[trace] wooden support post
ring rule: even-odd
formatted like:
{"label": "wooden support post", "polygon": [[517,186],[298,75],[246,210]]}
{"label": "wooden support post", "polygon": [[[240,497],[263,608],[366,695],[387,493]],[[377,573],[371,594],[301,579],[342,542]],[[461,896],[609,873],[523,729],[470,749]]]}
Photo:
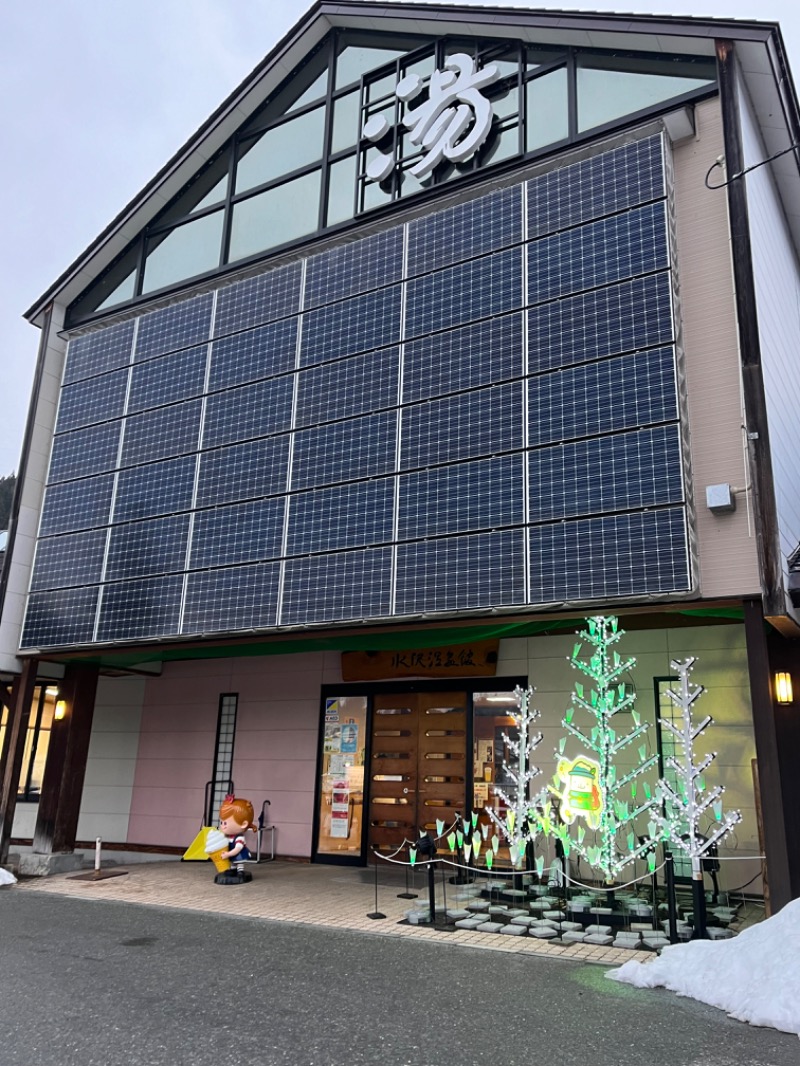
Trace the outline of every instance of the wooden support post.
{"label": "wooden support post", "polygon": [[792,899],[786,828],[775,710],[773,703],[766,626],[760,600],[747,600],[743,604],[756,752],[767,871],[772,912],[776,913]]}
{"label": "wooden support post", "polygon": [[11,838],[31,704],[35,688],[38,662],[37,658],[24,661],[20,676],[15,680],[12,690],[12,698],[0,762],[2,766],[2,776],[0,780],[0,864],[5,863],[8,859]]}
{"label": "wooden support post", "polygon": [[53,722],[33,841],[33,852],[40,854],[68,853],[74,850],[91,731],[98,674],[97,667],[84,664],[69,664],[59,688],[59,697],[66,702],[66,713],[62,720]]}

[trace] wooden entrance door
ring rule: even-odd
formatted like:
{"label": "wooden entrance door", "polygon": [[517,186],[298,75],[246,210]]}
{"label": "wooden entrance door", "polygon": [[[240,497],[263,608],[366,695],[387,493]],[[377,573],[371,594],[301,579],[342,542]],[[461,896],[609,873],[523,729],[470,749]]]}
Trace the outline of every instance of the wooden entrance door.
{"label": "wooden entrance door", "polygon": [[466,796],[467,746],[466,694],[462,692],[382,694],[374,697],[371,754],[369,770],[369,846],[384,853],[399,849],[405,840],[414,841],[425,830],[435,831],[437,818],[450,827],[457,812],[464,813]]}

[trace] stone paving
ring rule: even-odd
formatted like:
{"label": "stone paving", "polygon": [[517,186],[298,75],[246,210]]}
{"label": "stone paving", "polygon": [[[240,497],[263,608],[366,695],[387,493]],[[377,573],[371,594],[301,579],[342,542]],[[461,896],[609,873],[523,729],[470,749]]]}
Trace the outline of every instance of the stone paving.
{"label": "stone paving", "polygon": [[[360,931],[370,935],[387,936],[466,947],[615,966],[634,958],[643,961],[654,958],[651,952],[580,943],[569,944],[522,935],[509,936],[480,930],[462,929],[440,930],[424,924],[407,924],[406,911],[427,904],[427,887],[421,875],[416,873],[417,900],[399,899],[398,892],[406,888],[394,872],[379,868],[377,904],[383,919],[371,919],[376,900],[373,870],[307,864],[280,860],[249,866],[253,881],[241,886],[216,886],[211,863],[170,861],[131,863],[125,875],[88,880],[69,873],[21,880],[11,891],[30,892],[206,912],[224,911],[225,915],[258,921],[279,921]],[[465,900],[457,900],[457,886],[447,886],[447,907],[463,907]],[[437,889],[437,907],[442,904],[440,884]]]}

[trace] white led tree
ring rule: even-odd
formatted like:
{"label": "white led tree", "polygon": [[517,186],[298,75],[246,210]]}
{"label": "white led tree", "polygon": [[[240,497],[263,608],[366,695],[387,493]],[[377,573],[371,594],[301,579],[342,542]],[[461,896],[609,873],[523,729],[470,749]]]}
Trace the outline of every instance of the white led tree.
{"label": "white led tree", "polygon": [[[558,818],[551,818],[549,806],[544,809],[543,828],[561,840],[567,857],[572,849],[585,858],[591,867],[602,870],[606,884],[612,884],[620,870],[646,854],[651,870],[655,865],[653,834],[641,838],[635,831],[635,820],[650,812],[655,802],[649,784],[638,779],[657,762],[657,755],[648,756],[646,745],[639,745],[637,765],[620,776],[617,766],[619,753],[644,736],[648,728],[634,708],[636,694],[622,679],[636,663],[633,658],[622,659],[614,647],[624,634],[616,617],[597,616],[588,618],[570,657],[571,665],[587,677],[592,687],[588,695],[583,683],[577,680],[562,725],[585,751],[575,756],[564,757],[568,738],[561,741],[554,785],[549,789],[559,800]],[[588,716],[589,726],[576,725],[573,719],[576,711]],[[585,643],[591,648],[588,660],[580,657]],[[580,817],[586,825],[574,825]],[[638,797],[641,782],[643,798]]]}
{"label": "white led tree", "polygon": [[[673,735],[676,745],[676,754],[668,757],[664,765],[674,773],[674,784],[662,777],[657,786],[658,806],[653,810],[652,821],[664,841],[681,850],[691,859],[696,929],[702,937],[705,931],[705,902],[702,864],[704,859],[741,819],[739,810],[723,813],[722,796],[725,790],[720,784],[706,791],[705,773],[716,757],[716,752],[708,753],[697,761],[694,748],[696,740],[705,733],[714,720],[708,715],[696,724],[692,712],[693,703],[705,692],[704,686],[692,684],[689,677],[697,658],[691,657],[683,661],[671,661],[671,668],[678,676],[677,691],[670,687],[665,693],[681,713],[677,725],[663,717],[660,724]],[[711,819],[711,828],[703,831],[703,822]]]}
{"label": "white led tree", "polygon": [[513,690],[518,709],[509,713],[516,728],[517,738],[503,732],[503,740],[506,748],[515,758],[510,761],[504,757],[503,764],[504,780],[510,780],[512,786],[507,789],[495,785],[492,790],[506,808],[501,814],[492,807],[487,807],[487,813],[499,833],[508,843],[511,861],[514,866],[522,865],[526,852],[527,845],[535,839],[538,824],[535,815],[536,805],[542,801],[542,794],[531,798],[530,781],[542,771],[531,762],[531,756],[542,740],[542,733],[531,731],[541,712],[531,706],[532,688],[522,689],[519,685]]}

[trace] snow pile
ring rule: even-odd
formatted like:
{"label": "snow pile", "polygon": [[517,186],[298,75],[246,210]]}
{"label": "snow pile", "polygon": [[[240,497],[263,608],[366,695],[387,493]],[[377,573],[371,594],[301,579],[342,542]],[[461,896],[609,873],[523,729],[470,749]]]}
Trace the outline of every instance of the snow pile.
{"label": "snow pile", "polygon": [[15,884],[17,879],[8,871],[1,867],[0,868],[0,886]]}
{"label": "snow pile", "polygon": [[766,921],[748,928],[732,939],[713,941],[694,941],[665,948],[659,957],[645,963],[632,960],[605,975],[611,979],[640,987],[661,987],[725,1010],[731,1017],[754,1024],[800,1035],[800,899],[796,899]]}

